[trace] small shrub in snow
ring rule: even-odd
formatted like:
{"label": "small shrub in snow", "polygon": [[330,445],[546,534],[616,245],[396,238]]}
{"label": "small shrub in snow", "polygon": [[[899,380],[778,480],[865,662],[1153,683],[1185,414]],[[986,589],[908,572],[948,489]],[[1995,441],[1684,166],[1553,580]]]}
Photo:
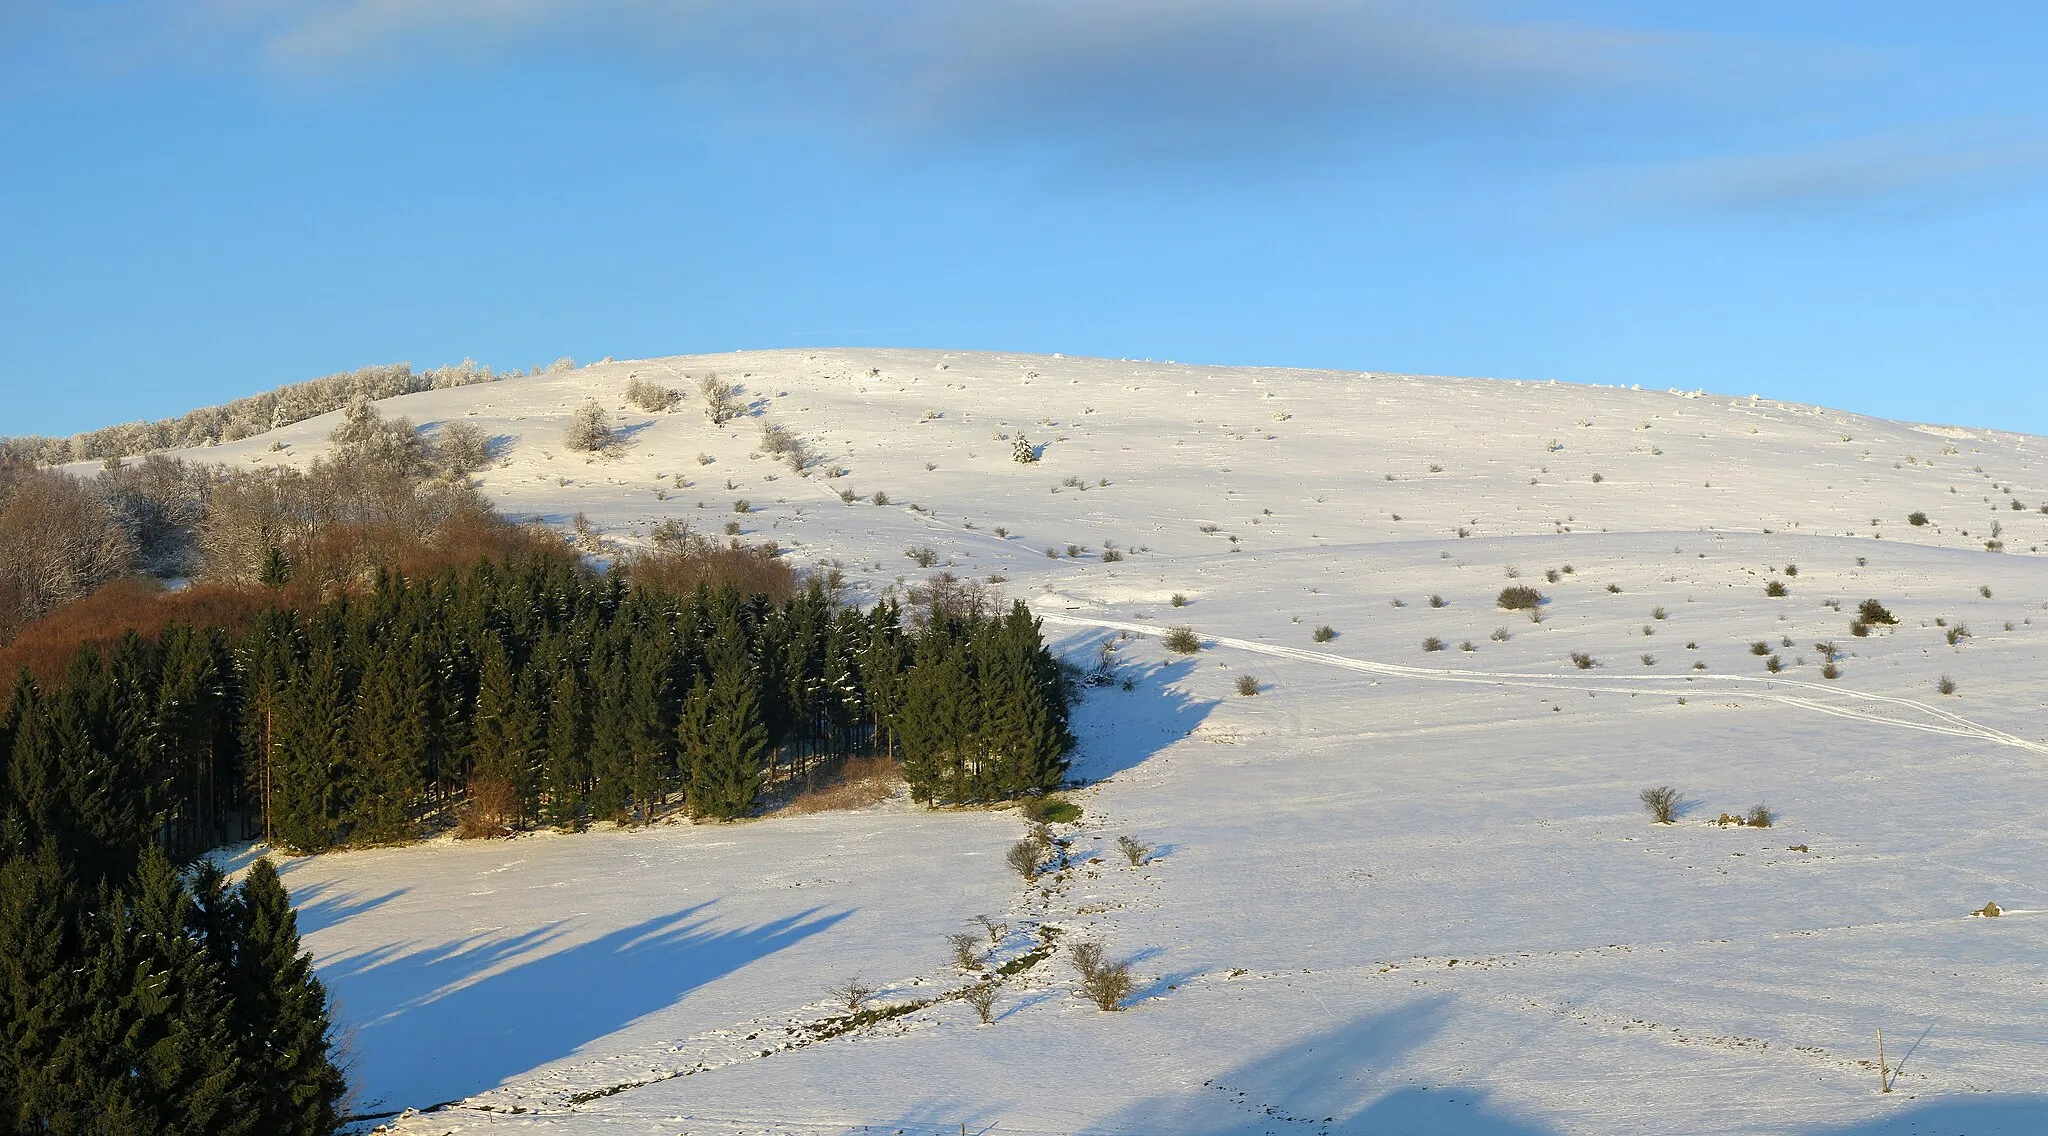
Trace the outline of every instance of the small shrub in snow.
{"label": "small shrub in snow", "polygon": [[1880,602],[1874,599],[1867,599],[1858,606],[1858,618],[1864,623],[1874,625],[1896,625],[1898,621]]}
{"label": "small shrub in snow", "polygon": [[1929,522],[1927,514],[1922,511],[1914,511],[1908,515],[1908,520],[1909,524],[1915,527],[1921,527],[1926,526]]}
{"label": "small shrub in snow", "polygon": [[1006,854],[1006,862],[1026,880],[1036,879],[1042,859],[1042,852],[1039,843],[1026,839],[1013,844]]}
{"label": "small shrub in snow", "polygon": [[1425,639],[1422,646],[1425,652],[1435,652],[1445,650],[1445,643],[1440,637],[1432,636]]}
{"label": "small shrub in snow", "polygon": [[979,936],[970,932],[959,932],[948,936],[947,940],[951,955],[951,964],[963,971],[971,972],[980,968],[981,964],[978,948],[981,940]]}
{"label": "small shrub in snow", "polygon": [[1667,611],[1663,606],[1653,607],[1652,619],[1660,621],[1667,619]]}
{"label": "small shrub in snow", "polygon": [[1830,680],[1838,679],[1841,673],[1837,664],[1833,662],[1829,662],[1824,664],[1820,672],[1823,678]]}
{"label": "small shrub in snow", "polygon": [[968,987],[961,995],[961,999],[973,1009],[980,1024],[991,1024],[993,1017],[993,1011],[999,988],[994,981],[983,981]]}
{"label": "small shrub in snow", "polygon": [[1784,665],[1780,657],[1775,654],[1771,654],[1767,659],[1765,665],[1768,672],[1776,674],[1782,671]]}
{"label": "small shrub in snow", "polygon": [[1141,866],[1147,862],[1153,850],[1151,846],[1126,835],[1118,837],[1117,847],[1126,857],[1131,866]]}
{"label": "small shrub in snow", "polygon": [[1163,640],[1165,646],[1171,651],[1183,654],[1192,654],[1200,649],[1201,643],[1199,636],[1189,627],[1182,626],[1170,629]]}
{"label": "small shrub in snow", "polygon": [[1526,610],[1536,610],[1544,601],[1544,597],[1533,588],[1525,585],[1513,585],[1502,590],[1497,598],[1497,605],[1500,609],[1513,611]]}
{"label": "small shrub in snow", "polygon": [[1639,794],[1639,799],[1645,808],[1651,815],[1655,823],[1664,824],[1674,823],[1680,806],[1680,795],[1676,789],[1667,785],[1645,788]]}
{"label": "small shrub in snow", "polygon": [[1938,682],[1936,688],[1940,694],[1949,695],[1956,693],[1958,687],[1955,681],[1949,676],[1943,675]]}
{"label": "small shrub in snow", "polygon": [[1590,669],[1596,665],[1596,660],[1587,653],[1574,651],[1570,653],[1569,659],[1576,668],[1583,670]]}
{"label": "small shrub in snow", "polygon": [[1429,598],[1429,603],[1432,608],[1440,609],[1447,606],[1447,602],[1441,595],[1433,594]]}
{"label": "small shrub in snow", "polygon": [[871,495],[870,499],[873,504],[879,506],[885,506],[890,504],[891,500],[888,494],[884,491],[877,491]]}
{"label": "small shrub in snow", "polygon": [[803,440],[790,427],[777,423],[762,423],[760,447],[763,452],[783,460],[793,472],[801,473],[814,460]]}
{"label": "small shrub in snow", "polygon": [[1235,682],[1235,689],[1239,695],[1248,697],[1257,695],[1260,691],[1260,684],[1254,675],[1244,674],[1238,677]]}
{"label": "small shrub in snow", "polygon": [[1617,584],[1610,583],[1606,587],[1607,592],[1611,594],[1619,594],[1623,589]]}
{"label": "small shrub in snow", "polygon": [[904,551],[905,556],[911,559],[919,568],[928,568],[934,566],[939,559],[938,552],[928,545],[915,545],[907,547]]}
{"label": "small shrub in snow", "polygon": [[1787,594],[1787,589],[1782,582],[1774,579],[1767,582],[1765,593],[1767,597],[1776,598],[1784,598]]}
{"label": "small shrub in snow", "polygon": [[1490,639],[1497,642],[1504,642],[1512,639],[1512,633],[1505,627],[1496,628],[1490,635]]}
{"label": "small shrub in snow", "polygon": [[1784,574],[1789,577],[1796,577],[1798,574],[1798,568],[1796,564],[1787,564],[1784,569]]}
{"label": "small shrub in snow", "polygon": [[1751,807],[1743,821],[1746,826],[1762,828],[1770,827],[1774,824],[1776,817],[1772,810],[1766,805],[1759,803]]}
{"label": "small shrub in snow", "polygon": [[983,927],[988,936],[990,949],[998,947],[1008,931],[1008,925],[985,915],[978,915],[972,920]]}
{"label": "small shrub in snow", "polygon": [[1767,656],[1772,652],[1768,641],[1755,641],[1750,646],[1750,652],[1754,655],[1760,657]]}
{"label": "small shrub in snow", "polygon": [[1080,993],[1103,1011],[1121,1010],[1121,1004],[1135,989],[1135,982],[1131,975],[1129,961],[1110,961],[1098,943],[1076,943],[1072,949],[1073,960],[1081,978]]}
{"label": "small shrub in snow", "polygon": [[1040,459],[1038,451],[1024,435],[1020,434],[1016,439],[1013,445],[1013,460],[1019,463],[1026,464],[1037,463]]}
{"label": "small shrub in snow", "polygon": [[858,976],[850,977],[825,992],[850,1012],[857,1012],[877,992],[875,987],[862,981]]}
{"label": "small shrub in snow", "polygon": [[1181,593],[1174,593],[1170,598],[1170,605],[1175,608],[1179,608],[1187,606],[1188,602],[1188,597]]}
{"label": "small shrub in snow", "polygon": [[1312,635],[1313,642],[1326,643],[1337,637],[1334,628],[1328,625],[1320,625],[1313,630]]}

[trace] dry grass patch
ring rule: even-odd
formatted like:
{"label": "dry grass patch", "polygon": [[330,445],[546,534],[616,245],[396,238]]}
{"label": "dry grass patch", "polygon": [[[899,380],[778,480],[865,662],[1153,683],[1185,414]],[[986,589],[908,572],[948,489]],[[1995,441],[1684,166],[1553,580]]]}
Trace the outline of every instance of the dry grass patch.
{"label": "dry grass patch", "polygon": [[795,794],[779,811],[794,814],[805,814],[866,808],[889,799],[903,782],[899,764],[884,757],[846,759],[834,775],[815,777]]}

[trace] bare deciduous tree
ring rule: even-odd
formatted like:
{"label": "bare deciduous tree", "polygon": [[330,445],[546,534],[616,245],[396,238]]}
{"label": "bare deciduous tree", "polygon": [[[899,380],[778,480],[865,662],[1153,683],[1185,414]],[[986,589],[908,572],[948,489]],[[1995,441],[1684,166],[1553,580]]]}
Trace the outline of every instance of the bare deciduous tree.
{"label": "bare deciduous tree", "polygon": [[1667,785],[1645,788],[1639,794],[1639,798],[1646,809],[1652,816],[1655,823],[1668,824],[1674,823],[1681,804],[1680,793],[1674,788]]}

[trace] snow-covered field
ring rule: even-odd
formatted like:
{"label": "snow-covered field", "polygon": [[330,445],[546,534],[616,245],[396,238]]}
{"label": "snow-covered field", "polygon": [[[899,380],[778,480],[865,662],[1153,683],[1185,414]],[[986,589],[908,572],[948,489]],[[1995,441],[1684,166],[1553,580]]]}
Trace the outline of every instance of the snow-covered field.
{"label": "snow-covered field", "polygon": [[[1131,688],[1097,687],[1079,708],[1071,872],[1028,886],[1002,859],[1024,828],[1015,812],[917,810],[901,799],[857,812],[323,855],[287,867],[308,935],[354,1039],[362,1111],[428,1110],[395,1121],[405,1133],[1461,1133],[2048,1133],[2048,555],[2048,441],[2020,435],[1900,424],[1743,396],[964,353],[833,349],[625,362],[387,401],[423,427],[461,417],[502,438],[502,460],[481,482],[504,510],[567,525],[576,513],[623,546],[666,517],[777,542],[802,564],[838,563],[861,601],[942,568],[1030,601],[1061,653],[1093,668],[1103,649]],[[980,914],[1009,925],[995,960],[1023,957],[1045,926],[1134,960],[1140,991],[1122,1014],[1084,1003],[1063,952],[1012,977],[988,1026],[952,999],[829,1038],[830,987],[859,974],[891,1005],[961,988],[944,939]],[[687,387],[710,372],[744,384],[751,415],[714,428],[694,398],[654,416],[625,406],[631,376]],[[241,465],[308,460],[334,425],[333,416],[192,455]],[[568,415],[592,396],[620,417],[624,446],[594,459],[560,444]],[[820,456],[806,477],[753,453],[764,421],[789,426]],[[1652,825],[1635,796],[1651,784],[1675,785],[1693,803],[1675,826]],[[1494,606],[1509,583],[1545,593],[1542,622]],[[1852,638],[1855,605],[1873,597],[1900,622]],[[1759,802],[1780,816],[1767,830],[1710,823]],[[1193,657],[1167,652],[1158,632],[1182,624],[1206,637]],[[1158,849],[1134,868],[1113,847],[1124,834]],[[1018,432],[1043,449],[1036,465],[1012,460]],[[1822,677],[1822,641],[1840,647],[1839,678]],[[1878,1029],[1897,1089],[1879,1094]]]}

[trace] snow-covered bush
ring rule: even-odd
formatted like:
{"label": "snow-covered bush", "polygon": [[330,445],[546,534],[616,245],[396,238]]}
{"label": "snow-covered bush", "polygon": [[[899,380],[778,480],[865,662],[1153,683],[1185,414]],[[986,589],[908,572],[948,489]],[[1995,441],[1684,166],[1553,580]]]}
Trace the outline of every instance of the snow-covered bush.
{"label": "snow-covered bush", "polygon": [[587,402],[575,412],[564,432],[563,444],[572,451],[595,452],[607,447],[614,439],[610,415],[603,407],[593,400]]}
{"label": "snow-covered bush", "polygon": [[785,461],[793,472],[802,473],[813,459],[803,440],[788,426],[777,423],[762,423],[760,448],[763,452]]}
{"label": "snow-covered bush", "polygon": [[444,424],[433,439],[433,454],[443,473],[449,476],[461,476],[480,470],[489,464],[493,457],[491,441],[480,428],[468,422],[457,421]]}
{"label": "snow-covered bush", "polygon": [[740,400],[741,388],[712,374],[700,379],[698,389],[704,401],[706,417],[715,425],[723,425],[742,414],[743,406]]}
{"label": "snow-covered bush", "polygon": [[647,413],[670,411],[681,399],[680,392],[661,384],[636,377],[629,380],[626,394],[628,402]]}

